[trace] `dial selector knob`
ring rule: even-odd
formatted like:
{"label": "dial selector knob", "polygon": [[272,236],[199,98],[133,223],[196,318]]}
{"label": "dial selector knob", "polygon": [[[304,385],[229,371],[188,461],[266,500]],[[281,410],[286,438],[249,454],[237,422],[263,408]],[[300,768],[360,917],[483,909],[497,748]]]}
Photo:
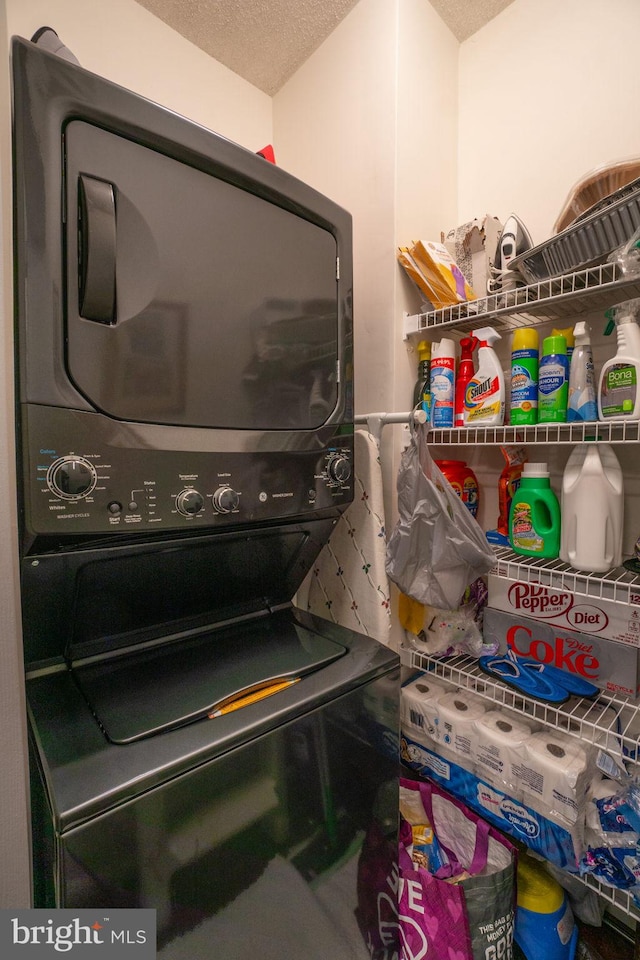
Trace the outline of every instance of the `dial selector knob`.
{"label": "dial selector knob", "polygon": [[227,514],[234,511],[238,507],[239,501],[239,494],[229,486],[218,488],[214,493],[212,499],[214,509],[219,513]]}
{"label": "dial selector knob", "polygon": [[176,507],[181,514],[188,517],[194,516],[201,512],[204,507],[204,497],[195,489],[189,488],[182,491],[176,499]]}
{"label": "dial selector knob", "polygon": [[71,456],[58,459],[50,467],[47,474],[47,482],[52,492],[62,499],[74,501],[79,500],[89,495],[93,490],[98,480],[94,466],[88,461],[81,457]]}
{"label": "dial selector knob", "polygon": [[343,483],[349,480],[351,476],[351,465],[348,458],[342,455],[336,455],[330,459],[327,468],[329,477],[332,481]]}

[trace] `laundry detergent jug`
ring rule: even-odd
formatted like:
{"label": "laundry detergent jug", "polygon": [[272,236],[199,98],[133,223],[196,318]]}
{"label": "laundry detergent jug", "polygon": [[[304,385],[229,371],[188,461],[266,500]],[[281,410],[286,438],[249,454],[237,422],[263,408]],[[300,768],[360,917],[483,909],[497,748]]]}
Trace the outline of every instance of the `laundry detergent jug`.
{"label": "laundry detergent jug", "polygon": [[561,496],[561,512],[562,516],[560,558],[578,570],[593,572],[605,572],[622,563],[623,506],[623,480],[621,468],[613,449],[606,443],[582,443],[574,448],[567,463],[563,476]]}
{"label": "laundry detergent jug", "polygon": [[526,856],[521,856],[518,861],[517,872],[517,905],[514,935],[514,960],[574,960],[577,948],[578,931],[569,902],[562,887],[545,869],[543,865]]}

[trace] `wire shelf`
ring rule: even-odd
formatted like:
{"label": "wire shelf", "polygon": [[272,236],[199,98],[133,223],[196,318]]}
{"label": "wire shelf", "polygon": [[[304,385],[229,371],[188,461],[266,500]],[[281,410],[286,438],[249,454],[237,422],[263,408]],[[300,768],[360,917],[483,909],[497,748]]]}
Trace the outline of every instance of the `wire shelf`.
{"label": "wire shelf", "polygon": [[503,706],[530,719],[534,719],[550,728],[581,740],[618,753],[623,747],[628,755],[634,758],[640,738],[640,707],[630,699],[603,692],[594,700],[572,697],[564,704],[556,706],[531,698],[498,680],[494,680],[481,670],[476,659],[465,656],[442,658],[433,657],[405,646],[401,650],[401,660],[404,666],[430,673],[487,699],[494,705]]}
{"label": "wire shelf", "polygon": [[536,322],[564,320],[580,314],[600,309],[605,310],[619,302],[640,297],[640,278],[623,276],[618,265],[608,263],[489,296],[424,313],[404,316],[404,338],[436,328],[440,329],[454,326],[463,333],[489,321],[497,328],[510,329]]}
{"label": "wire shelf", "polygon": [[497,563],[490,573],[506,579],[523,581],[570,592],[582,596],[640,607],[640,576],[621,566],[604,573],[589,573],[578,571],[566,563],[558,559],[531,558],[519,555],[506,548],[494,547]]}
{"label": "wire shelf", "polygon": [[497,445],[574,444],[582,442],[604,442],[612,444],[637,443],[640,438],[640,421],[618,420],[605,422],[565,423],[541,424],[529,426],[509,426],[443,428],[429,429],[428,436],[429,442],[441,445],[461,446],[478,445]]}

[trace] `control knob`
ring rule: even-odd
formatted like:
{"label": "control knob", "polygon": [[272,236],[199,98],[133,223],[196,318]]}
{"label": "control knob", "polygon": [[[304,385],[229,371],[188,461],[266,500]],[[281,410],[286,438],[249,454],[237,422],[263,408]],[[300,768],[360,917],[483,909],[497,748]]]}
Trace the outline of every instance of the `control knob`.
{"label": "control knob", "polygon": [[192,488],[187,488],[180,493],[176,499],[176,506],[178,511],[184,516],[189,517],[194,516],[201,512],[204,507],[204,498],[198,491]]}
{"label": "control knob", "polygon": [[348,458],[342,455],[334,455],[329,461],[327,467],[328,476],[333,481],[341,483],[347,482],[351,476],[351,465]]}
{"label": "control knob", "polygon": [[78,456],[70,456],[58,459],[50,467],[47,474],[47,482],[52,492],[59,497],[66,500],[79,500],[89,495],[93,490],[97,481],[97,476],[94,466],[87,460]]}
{"label": "control knob", "polygon": [[238,507],[239,501],[239,494],[229,486],[224,486],[217,489],[214,493],[212,499],[214,509],[219,513],[226,514],[234,511]]}

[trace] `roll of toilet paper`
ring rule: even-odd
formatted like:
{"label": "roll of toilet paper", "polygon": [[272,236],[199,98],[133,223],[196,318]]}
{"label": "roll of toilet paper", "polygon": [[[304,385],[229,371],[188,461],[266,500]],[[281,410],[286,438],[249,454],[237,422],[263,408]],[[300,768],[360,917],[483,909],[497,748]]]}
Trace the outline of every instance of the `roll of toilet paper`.
{"label": "roll of toilet paper", "polygon": [[522,794],[519,779],[514,772],[514,767],[518,768],[526,755],[526,744],[533,734],[534,729],[533,725],[507,711],[495,709],[488,711],[475,721],[471,749],[476,775],[512,797],[522,800]]}
{"label": "roll of toilet paper", "polygon": [[526,745],[526,757],[521,764],[513,768],[513,773],[519,778],[524,802],[546,817],[562,826],[573,826],[584,821],[587,793],[593,772],[593,747],[561,733],[544,730],[532,735]]}
{"label": "roll of toilet paper", "polygon": [[440,753],[473,772],[474,767],[471,747],[475,722],[486,713],[484,702],[472,693],[464,689],[443,694],[436,702],[437,714],[435,718],[436,734]]}
{"label": "roll of toilet paper", "polygon": [[455,691],[456,687],[444,679],[433,678],[428,674],[423,674],[401,688],[401,706],[400,710],[402,731],[404,735],[430,749],[434,749],[437,740],[438,726],[436,722],[437,715],[437,701],[446,694]]}

